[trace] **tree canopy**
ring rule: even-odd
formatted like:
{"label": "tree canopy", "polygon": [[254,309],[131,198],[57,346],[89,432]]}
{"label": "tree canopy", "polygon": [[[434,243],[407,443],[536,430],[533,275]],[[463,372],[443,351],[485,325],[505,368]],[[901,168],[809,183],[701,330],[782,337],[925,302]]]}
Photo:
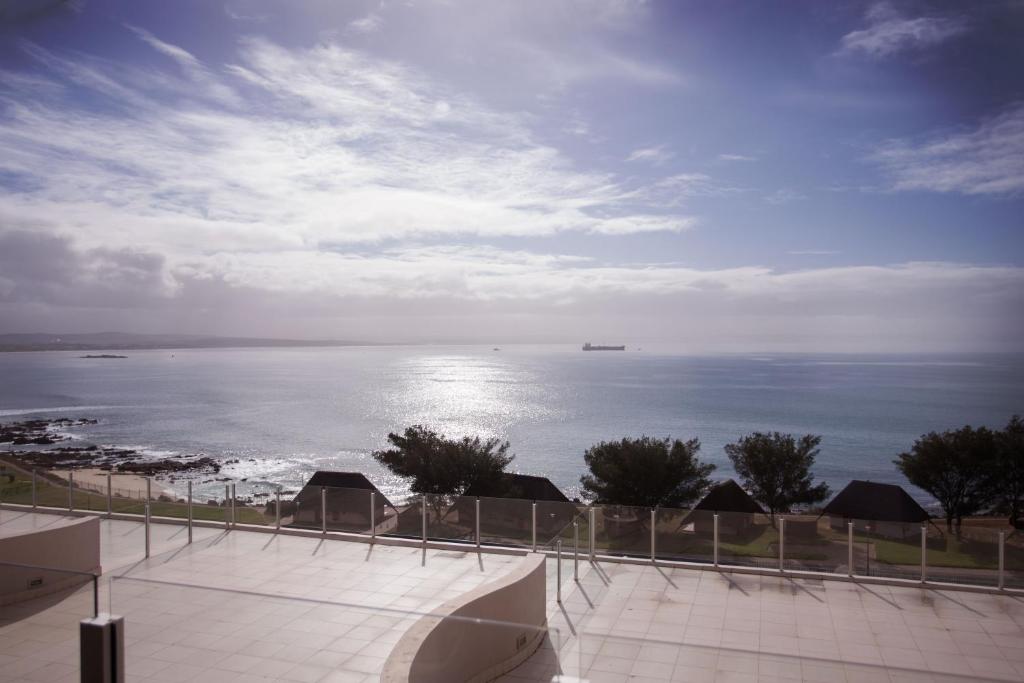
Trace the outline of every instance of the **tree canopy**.
{"label": "tree canopy", "polygon": [[797,438],[790,434],[755,432],[725,446],[725,450],[745,489],[768,510],[772,517],[777,513],[789,511],[793,505],[808,505],[823,501],[830,493],[829,488],[825,483],[814,485],[811,469],[819,452],[820,436],[806,435]]}
{"label": "tree canopy", "polygon": [[702,463],[697,457],[700,447],[699,439],[685,441],[642,436],[636,439],[630,438],[596,444],[586,451],[584,457],[590,473],[581,477],[582,489],[598,503],[654,507],[660,506],[683,507],[697,500],[710,486],[709,474],[715,469],[715,465]]}
{"label": "tree canopy", "polygon": [[415,494],[460,495],[474,484],[498,485],[505,468],[514,460],[514,455],[507,454],[510,444],[496,439],[482,440],[478,437],[449,438],[421,425],[416,425],[406,429],[403,434],[389,433],[388,440],[393,448],[374,452],[373,457],[395,474],[411,479],[410,488]]}
{"label": "tree canopy", "polygon": [[968,425],[956,430],[928,433],[916,440],[909,452],[901,453],[894,462],[909,482],[933,495],[943,509],[948,529],[952,530],[954,522],[959,530],[963,518],[987,508],[997,499],[995,462],[997,445],[996,434],[984,427],[975,429]]}

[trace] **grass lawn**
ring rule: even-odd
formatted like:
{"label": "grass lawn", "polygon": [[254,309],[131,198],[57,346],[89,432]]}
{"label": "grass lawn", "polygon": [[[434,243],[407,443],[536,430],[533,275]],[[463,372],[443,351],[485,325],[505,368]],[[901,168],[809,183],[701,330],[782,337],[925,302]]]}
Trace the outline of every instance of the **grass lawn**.
{"label": "grass lawn", "polygon": [[[30,477],[14,470],[15,481],[11,482],[0,482],[0,502],[32,505],[32,485]],[[35,500],[37,505],[44,507],[68,508],[68,486],[57,484],[41,476],[37,480]],[[73,507],[77,510],[88,510],[105,512],[108,508],[106,495],[75,488],[73,492]],[[187,505],[183,503],[155,500],[150,503],[150,516],[187,519]],[[225,507],[194,502],[192,507],[194,520],[215,521],[225,521]],[[111,500],[112,511],[118,513],[144,515],[145,508],[142,500],[114,496]],[[235,508],[237,523],[263,525],[268,523],[260,511],[251,507],[239,506]]]}

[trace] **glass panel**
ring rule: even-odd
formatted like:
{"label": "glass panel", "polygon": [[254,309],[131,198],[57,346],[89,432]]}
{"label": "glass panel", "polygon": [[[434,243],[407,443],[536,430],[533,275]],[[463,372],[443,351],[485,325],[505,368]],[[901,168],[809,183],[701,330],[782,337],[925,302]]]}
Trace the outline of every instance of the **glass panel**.
{"label": "glass panel", "polygon": [[719,517],[719,563],[724,564],[770,568],[778,568],[778,539],[777,520],[768,515],[731,512],[720,512]]}
{"label": "glass panel", "polygon": [[1002,527],[1003,520],[967,519],[959,531],[955,527],[952,533],[947,531],[945,525],[930,525],[927,556],[929,580],[953,583],[964,583],[980,585],[998,585],[998,529],[987,525],[993,522]]}
{"label": "glass panel", "polygon": [[454,541],[475,542],[475,498],[455,496],[427,495],[428,511],[428,523],[427,532],[428,538],[439,540]]}
{"label": "glass panel", "polygon": [[[352,533],[369,534],[371,526],[371,491],[364,489],[329,487],[325,489],[326,521],[326,527],[328,531],[338,531]],[[316,521],[319,522],[320,510],[315,509]]]}
{"label": "glass panel", "polygon": [[[533,505],[532,501],[517,499],[480,497],[481,533],[482,543],[531,547],[532,542],[532,525]],[[538,546],[541,540],[540,533],[538,528]]]}
{"label": "glass panel", "polygon": [[[920,579],[920,523],[904,523],[864,520],[853,520],[855,532],[854,539],[854,559],[855,573],[859,575],[909,579]],[[846,523],[836,518],[832,525]]]}
{"label": "glass panel", "polygon": [[1024,589],[1024,532],[1006,527],[1005,536],[1004,585],[1009,588]]}
{"label": "glass panel", "polygon": [[667,508],[658,508],[656,515],[656,554],[658,558],[674,560],[713,563],[713,513],[708,511]]}
{"label": "glass panel", "polygon": [[614,505],[595,506],[594,524],[595,546],[598,553],[614,555],[641,556],[650,557],[651,517],[651,508]]}
{"label": "glass panel", "polygon": [[585,521],[579,507],[575,504],[570,502],[546,501],[537,501],[537,537],[539,546],[554,547],[556,540],[561,540],[564,549],[572,549],[574,542],[574,533],[573,522],[577,521],[577,528],[578,544],[581,549],[586,546],[587,533],[584,525]]}
{"label": "glass panel", "polygon": [[832,531],[828,517],[809,514],[805,515],[787,514],[785,518],[785,534],[784,565],[786,570],[811,571],[831,573],[841,572],[845,573],[848,561],[848,546],[846,536]]}

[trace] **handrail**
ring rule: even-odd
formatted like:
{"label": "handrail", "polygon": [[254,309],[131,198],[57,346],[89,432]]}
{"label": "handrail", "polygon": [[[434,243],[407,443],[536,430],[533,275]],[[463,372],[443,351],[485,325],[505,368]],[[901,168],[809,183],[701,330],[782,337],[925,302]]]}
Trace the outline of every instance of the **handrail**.
{"label": "handrail", "polygon": [[56,572],[90,577],[93,589],[93,607],[94,617],[99,617],[99,600],[98,581],[101,574],[95,571],[88,571],[76,570],[12,562],[0,560],[0,565],[13,567],[17,568]]}

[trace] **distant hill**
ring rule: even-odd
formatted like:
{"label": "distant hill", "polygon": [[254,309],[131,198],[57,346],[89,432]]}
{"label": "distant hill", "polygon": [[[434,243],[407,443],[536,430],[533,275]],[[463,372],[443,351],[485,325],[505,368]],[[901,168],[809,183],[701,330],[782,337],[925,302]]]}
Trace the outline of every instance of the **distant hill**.
{"label": "distant hill", "polygon": [[363,342],[328,340],[307,340],[189,335],[152,335],[111,332],[86,334],[44,334],[40,333],[0,334],[0,352],[19,351],[63,351],[170,349],[203,348],[298,347],[325,347],[371,345]]}

